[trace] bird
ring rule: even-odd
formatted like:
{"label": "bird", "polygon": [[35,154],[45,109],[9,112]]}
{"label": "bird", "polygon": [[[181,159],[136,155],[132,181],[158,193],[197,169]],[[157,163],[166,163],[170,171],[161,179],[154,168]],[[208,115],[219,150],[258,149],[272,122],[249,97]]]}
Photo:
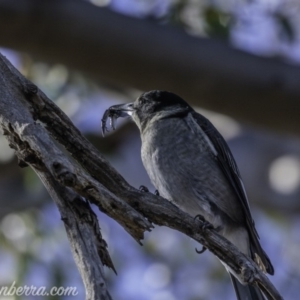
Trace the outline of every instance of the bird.
{"label": "bird", "polygon": [[[134,102],[111,106],[104,114],[102,121],[102,130],[104,134],[108,130],[106,123],[108,117],[114,130],[116,118],[130,116],[139,129],[142,143],[141,154],[142,161],[152,183],[162,197],[167,199],[193,217],[201,216],[221,234],[232,243],[243,253],[254,260],[265,273],[274,274],[274,269],[270,260],[260,244],[258,234],[250,210],[248,199],[238,167],[228,145],[220,133],[208,119],[196,111],[184,100],[179,96],[169,91],[153,90],[141,94]],[[225,267],[229,273],[238,300],[262,300],[266,298],[258,287],[240,282],[231,269],[225,265]]]}

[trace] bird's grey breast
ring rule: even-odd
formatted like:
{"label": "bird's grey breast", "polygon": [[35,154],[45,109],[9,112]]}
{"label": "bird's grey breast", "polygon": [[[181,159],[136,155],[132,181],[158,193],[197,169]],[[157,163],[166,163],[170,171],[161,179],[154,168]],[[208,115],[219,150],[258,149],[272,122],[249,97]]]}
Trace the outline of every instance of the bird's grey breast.
{"label": "bird's grey breast", "polygon": [[222,209],[226,213],[230,214],[230,210],[236,209],[235,204],[235,196],[232,190],[219,167],[216,158],[216,151],[206,135],[198,125],[189,113],[185,118],[167,118],[158,120],[149,125],[142,135],[142,160],[146,170],[153,184],[158,190],[162,196],[172,201],[184,210],[192,215],[201,214],[214,223],[219,223],[211,220],[220,214],[213,210],[218,207]]}

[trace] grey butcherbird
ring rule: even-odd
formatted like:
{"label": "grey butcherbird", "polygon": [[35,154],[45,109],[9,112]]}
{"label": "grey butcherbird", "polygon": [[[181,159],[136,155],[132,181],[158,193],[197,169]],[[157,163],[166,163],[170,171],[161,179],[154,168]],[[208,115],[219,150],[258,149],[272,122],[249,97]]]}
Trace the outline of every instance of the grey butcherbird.
{"label": "grey butcherbird", "polygon": [[[142,94],[134,103],[111,106],[104,115],[102,125],[103,133],[106,129],[106,120],[110,116],[112,128],[117,117],[131,116],[140,131],[142,143],[141,155],[144,166],[153,184],[158,190],[161,196],[173,202],[192,216],[201,215],[216,228],[220,228],[219,232],[236,246],[242,252],[255,260],[262,269],[270,274],[274,275],[274,270],[270,260],[260,245],[258,235],[251,214],[244,186],[236,163],[226,142],[214,126],[205,117],[198,113],[180,97],[170,92],[153,90]],[[229,268],[225,266],[230,273],[238,300],[257,300],[265,299],[261,292],[258,288],[240,283]]]}

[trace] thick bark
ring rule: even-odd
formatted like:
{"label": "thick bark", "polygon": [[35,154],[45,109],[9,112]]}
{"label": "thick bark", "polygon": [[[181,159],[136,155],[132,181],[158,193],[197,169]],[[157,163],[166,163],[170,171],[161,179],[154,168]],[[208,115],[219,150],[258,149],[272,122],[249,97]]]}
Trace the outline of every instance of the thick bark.
{"label": "thick bark", "polygon": [[49,173],[37,172],[40,178],[49,192],[50,195],[58,207],[67,233],[74,259],[82,278],[85,287],[86,295],[86,299],[97,299],[110,300],[112,299],[107,289],[103,268],[103,264],[111,268],[116,272],[107,250],[107,245],[101,234],[97,217],[90,207],[89,203],[84,200],[71,190],[60,185]]}
{"label": "thick bark", "polygon": [[[164,225],[177,230],[187,235],[202,244],[233,269],[244,283],[258,285],[265,291],[269,299],[282,299],[280,295],[275,288],[254,262],[238,251],[236,247],[212,230],[206,230],[201,227],[201,222],[185,213],[168,201],[149,193],[143,193],[134,189],[115,171],[97,151],[81,134],[64,113],[52,102],[34,85],[23,77],[4,57],[0,55],[0,125],[11,146],[16,150],[20,166],[30,165],[41,178],[60,210],[62,215],[76,262],[84,281],[87,293],[87,299],[111,299],[106,289],[101,262],[112,268],[113,266],[106,249],[106,245],[101,236],[97,221],[89,206],[82,197],[96,204],[99,208],[118,222],[138,241],[142,238],[144,231],[152,229],[152,222],[158,225]],[[77,165],[60,150],[48,134],[47,130],[74,157],[81,166]],[[35,121],[40,120],[46,127]]]}
{"label": "thick bark", "polygon": [[73,167],[58,148],[48,134],[44,127],[36,123],[32,116],[29,105],[26,102],[24,90],[22,88],[22,83],[19,79],[16,72],[8,62],[1,55],[0,70],[0,125],[11,146],[15,150],[19,160],[19,167],[25,167],[29,164],[41,179],[50,194],[57,205],[60,211],[77,265],[82,277],[86,290],[86,299],[91,300],[97,299],[112,300],[107,290],[103,272],[103,264],[114,269],[112,262],[108,253],[106,244],[101,235],[97,218],[89,206],[80,196],[70,189],[60,184],[58,179],[53,177],[53,164],[60,162],[72,168]]}

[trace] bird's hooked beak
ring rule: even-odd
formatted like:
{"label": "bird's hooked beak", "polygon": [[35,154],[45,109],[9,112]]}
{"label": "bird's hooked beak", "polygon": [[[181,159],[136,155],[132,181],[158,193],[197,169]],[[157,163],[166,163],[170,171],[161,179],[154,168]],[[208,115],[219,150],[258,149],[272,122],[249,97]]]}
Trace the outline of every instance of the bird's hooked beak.
{"label": "bird's hooked beak", "polygon": [[104,137],[105,133],[109,131],[107,127],[106,128],[106,124],[108,117],[110,120],[110,126],[114,131],[115,129],[115,123],[117,119],[121,117],[121,118],[131,116],[134,110],[133,105],[133,103],[128,103],[124,104],[116,105],[112,106],[106,110],[101,121],[102,133]]}

